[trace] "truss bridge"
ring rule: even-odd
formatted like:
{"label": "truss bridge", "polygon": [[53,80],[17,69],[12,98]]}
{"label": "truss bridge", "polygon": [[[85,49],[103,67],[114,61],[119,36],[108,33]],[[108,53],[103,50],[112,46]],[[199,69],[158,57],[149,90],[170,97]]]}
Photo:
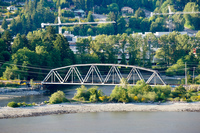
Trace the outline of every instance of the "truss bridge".
{"label": "truss bridge", "polygon": [[122,78],[126,78],[129,85],[135,85],[138,80],[144,80],[147,84],[154,85],[166,85],[158,71],[141,67],[131,65],[111,64],[80,64],[76,65],[72,65],[53,69],[49,72],[42,82],[42,84],[56,84],[77,85],[119,85]]}

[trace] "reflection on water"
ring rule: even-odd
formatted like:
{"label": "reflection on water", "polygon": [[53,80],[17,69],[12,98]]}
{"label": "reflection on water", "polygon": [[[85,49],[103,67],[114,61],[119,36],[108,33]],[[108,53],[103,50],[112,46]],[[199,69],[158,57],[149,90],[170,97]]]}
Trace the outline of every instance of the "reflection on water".
{"label": "reflection on water", "polygon": [[103,112],[101,113],[85,113],[69,114],[55,115],[36,117],[25,118],[9,119],[0,120],[0,128],[2,133],[9,133],[13,132],[18,133],[60,133],[109,133],[151,133],[188,133],[190,132],[195,133],[199,133],[199,125],[200,121],[199,117],[200,113],[194,112]]}

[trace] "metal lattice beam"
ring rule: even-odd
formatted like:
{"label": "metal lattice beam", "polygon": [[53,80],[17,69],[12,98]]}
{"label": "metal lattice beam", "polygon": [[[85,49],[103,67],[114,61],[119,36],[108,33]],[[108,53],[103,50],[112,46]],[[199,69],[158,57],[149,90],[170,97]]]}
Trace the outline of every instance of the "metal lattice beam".
{"label": "metal lattice beam", "polygon": [[[149,73],[149,72],[153,73],[151,75],[146,82],[146,83],[150,83],[151,82],[153,78],[158,77],[158,78],[161,82],[163,85],[167,85],[165,83],[157,71],[150,69],[145,68],[131,65],[111,64],[77,64],[79,65],[74,65],[57,68],[51,70],[47,75],[42,82],[42,84],[76,84],[95,85],[118,85],[120,81],[123,77],[128,79],[126,80],[129,81],[130,81],[132,76],[133,81],[133,83],[135,79],[134,75],[138,75],[137,76],[140,80],[144,80],[144,78],[141,72],[139,71],[145,71]],[[80,68],[78,67],[89,67],[85,77],[84,76]],[[103,78],[101,70],[98,68],[100,67],[104,66],[102,67],[108,67],[104,73],[107,73],[103,76],[105,76],[105,78]],[[127,72],[128,71],[130,71],[126,74],[123,74],[120,70],[119,68],[128,68]],[[66,69],[68,69],[67,70],[66,74],[62,77],[62,73],[61,72]],[[118,82],[117,80],[118,78]],[[98,83],[97,81],[98,79]]]}

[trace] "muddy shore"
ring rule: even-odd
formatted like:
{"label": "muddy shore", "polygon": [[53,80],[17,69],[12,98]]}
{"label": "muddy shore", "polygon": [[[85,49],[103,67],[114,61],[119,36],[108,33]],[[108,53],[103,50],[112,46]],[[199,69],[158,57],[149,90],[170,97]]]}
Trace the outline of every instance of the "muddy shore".
{"label": "muddy shore", "polygon": [[172,103],[168,102],[170,103],[163,103],[160,105],[155,104],[137,103],[130,103],[126,104],[120,103],[109,103],[101,104],[103,103],[91,104],[69,103],[58,104],[28,107],[13,108],[9,107],[1,107],[0,110],[0,119],[14,118],[23,117],[29,117],[40,116],[56,114],[62,114],[77,113],[96,112],[107,112],[118,111],[116,112],[125,111],[162,111],[166,112],[170,111],[183,112],[181,111],[188,112],[200,112],[200,102],[190,103]]}

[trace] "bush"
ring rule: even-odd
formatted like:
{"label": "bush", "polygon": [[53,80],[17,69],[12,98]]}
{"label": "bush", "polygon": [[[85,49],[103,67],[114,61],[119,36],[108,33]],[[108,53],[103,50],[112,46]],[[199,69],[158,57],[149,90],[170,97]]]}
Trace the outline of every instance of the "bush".
{"label": "bush", "polygon": [[136,96],[134,96],[134,101],[138,101],[138,97]]}
{"label": "bush", "polygon": [[174,101],[180,101],[180,99],[181,98],[178,97],[174,98]]}
{"label": "bush", "polygon": [[90,93],[86,90],[88,89],[83,85],[81,87],[76,89],[77,91],[74,96],[73,99],[80,101],[88,101],[90,97]]}
{"label": "bush", "polygon": [[142,88],[143,92],[148,92],[152,91],[152,90],[151,86],[147,85]]}
{"label": "bush", "polygon": [[190,100],[191,98],[191,101],[198,101],[198,96],[191,96]]}
{"label": "bush", "polygon": [[89,89],[88,89],[83,85],[82,84],[81,88],[78,88],[76,89],[77,91],[74,96],[73,99],[80,101],[84,101],[97,102],[101,99],[98,98],[103,96],[103,95],[102,91],[97,89],[99,88],[97,87],[93,87]]}
{"label": "bush", "polygon": [[99,100],[103,102],[107,102],[110,98],[111,97],[104,95],[106,96],[101,96],[100,95]]}
{"label": "bush", "polygon": [[175,88],[175,92],[183,94],[186,92],[186,89],[181,85]]}
{"label": "bush", "polygon": [[64,92],[60,91],[56,91],[58,92],[53,93],[50,98],[49,101],[50,104],[55,104],[64,102],[68,101],[65,96]]}
{"label": "bush", "polygon": [[19,105],[15,102],[10,102],[6,105],[9,107],[14,107],[12,108],[19,107]]}
{"label": "bush", "polygon": [[126,89],[122,88],[122,86],[115,86],[115,87],[112,91],[111,95],[110,96],[112,101],[123,102],[129,102],[129,99],[128,94]]}
{"label": "bush", "polygon": [[[154,102],[154,100],[155,102],[157,98],[157,94],[154,92],[150,92],[145,94],[144,93],[143,98],[144,96],[147,101],[149,100]],[[142,99],[141,100],[142,102]]]}

